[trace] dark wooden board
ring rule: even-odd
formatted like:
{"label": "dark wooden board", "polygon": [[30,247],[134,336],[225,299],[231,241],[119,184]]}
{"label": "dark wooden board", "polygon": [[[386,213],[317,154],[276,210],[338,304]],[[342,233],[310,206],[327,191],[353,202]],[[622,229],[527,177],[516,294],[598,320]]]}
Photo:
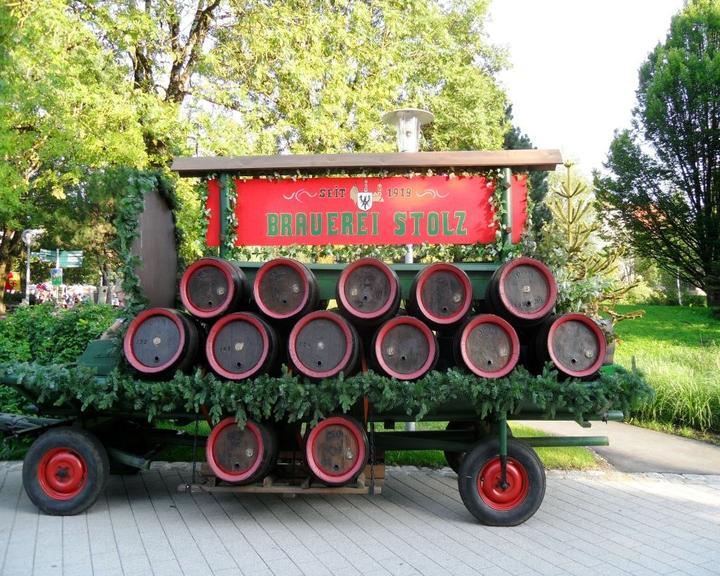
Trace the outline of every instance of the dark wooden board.
{"label": "dark wooden board", "polygon": [[466,345],[466,354],[474,366],[486,372],[496,372],[506,367],[512,356],[512,342],[508,333],[499,326],[492,323],[485,323],[477,326],[468,334]]}
{"label": "dark wooden board", "polygon": [[441,270],[428,275],[419,295],[424,306],[434,319],[445,319],[457,315],[462,308],[467,305],[468,299],[472,299],[472,294],[468,294],[458,275],[449,271]]}
{"label": "dark wooden board", "polygon": [[265,273],[259,283],[258,293],[264,305],[273,312],[280,315],[286,315],[298,309],[306,298],[308,288],[306,279],[293,267],[281,264],[276,264]]}
{"label": "dark wooden board", "polygon": [[246,372],[256,367],[261,361],[264,351],[262,334],[256,326],[246,321],[239,320],[230,322],[223,327],[216,336],[213,348],[213,354],[215,359],[221,367],[229,372],[238,374]]}
{"label": "dark wooden board", "polygon": [[408,324],[399,324],[388,331],[380,345],[383,360],[393,371],[399,374],[411,374],[420,370],[427,361],[430,351],[430,345],[424,333],[415,326]]}
{"label": "dark wooden board", "polygon": [[307,369],[317,372],[323,372],[333,370],[339,367],[347,351],[347,347],[356,344],[348,341],[339,324],[326,318],[317,318],[312,320],[301,329],[298,335],[295,347],[299,360]]}
{"label": "dark wooden board", "polygon": [[344,171],[361,170],[426,169],[513,168],[525,170],[555,170],[555,166],[563,162],[562,156],[559,150],[532,150],[460,151],[404,153],[367,153],[345,154],[288,155],[225,157],[176,157],[172,164],[172,169],[184,177],[204,176],[210,174],[229,173],[247,175],[271,175],[275,173],[315,173],[329,170]]}
{"label": "dark wooden board", "polygon": [[561,367],[575,371],[581,371],[589,369],[597,360],[601,345],[595,332],[585,324],[578,321],[570,320],[559,325],[553,335],[552,342],[549,343]]}
{"label": "dark wooden board", "polygon": [[388,278],[378,266],[367,265],[358,267],[348,274],[344,289],[344,295],[351,308],[351,312],[355,310],[366,314],[371,314],[386,306],[391,296],[392,287]]}
{"label": "dark wooden board", "polygon": [[546,305],[550,296],[550,287],[546,278],[537,268],[527,265],[519,265],[509,272],[505,280],[503,288],[507,299],[514,309],[523,313],[534,313]]}
{"label": "dark wooden board", "polygon": [[189,299],[192,305],[203,310],[213,310],[219,307],[226,301],[229,289],[227,279],[220,269],[214,266],[205,266],[196,269],[187,282],[187,290]]}
{"label": "dark wooden board", "polygon": [[180,344],[180,332],[176,324],[170,319],[164,316],[156,315],[150,317],[139,326],[132,338],[132,346],[133,352],[138,361],[151,368],[167,364],[177,352]]}

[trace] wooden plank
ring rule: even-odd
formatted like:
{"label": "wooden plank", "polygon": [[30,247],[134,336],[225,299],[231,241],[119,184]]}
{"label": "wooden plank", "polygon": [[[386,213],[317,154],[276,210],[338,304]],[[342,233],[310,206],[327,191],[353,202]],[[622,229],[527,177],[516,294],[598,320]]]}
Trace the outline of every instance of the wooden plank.
{"label": "wooden plank", "polygon": [[[181,483],[178,487],[178,492],[187,492],[188,488],[192,493],[206,492],[211,493],[279,494],[302,494],[313,495],[322,494],[327,495],[331,494],[350,495],[367,495],[370,491],[368,486],[360,487],[351,485],[339,487],[315,486],[304,487],[300,486],[280,485],[263,486],[258,484],[243,486],[194,484],[189,486]],[[380,483],[376,483],[375,490],[375,494],[380,494],[382,490]]]}
{"label": "wooden plank", "polygon": [[294,174],[299,172],[308,174],[327,171],[348,171],[374,169],[381,170],[428,169],[511,168],[529,170],[552,170],[563,161],[560,151],[553,149],[537,150],[462,151],[399,153],[320,154],[223,157],[176,157],[171,168],[183,177],[205,176],[210,174],[229,173],[244,175]]}

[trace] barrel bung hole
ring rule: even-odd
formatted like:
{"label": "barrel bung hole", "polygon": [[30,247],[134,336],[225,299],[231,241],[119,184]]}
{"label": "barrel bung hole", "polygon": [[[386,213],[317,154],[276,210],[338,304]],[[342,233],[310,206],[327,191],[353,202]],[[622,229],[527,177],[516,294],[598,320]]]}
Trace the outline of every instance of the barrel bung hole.
{"label": "barrel bung hole", "polygon": [[159,357],[157,356],[155,356],[154,359],[155,362],[159,362]]}
{"label": "barrel bung hole", "polygon": [[576,358],[572,358],[571,360],[571,364],[573,364],[573,365],[577,363],[577,359]]}
{"label": "barrel bung hole", "polygon": [[489,367],[493,365],[493,361],[490,359],[489,358],[486,362],[487,366]]}
{"label": "barrel bung hole", "polygon": [[236,362],[236,366],[239,368],[243,367],[242,366],[242,362],[238,362],[240,361]]}
{"label": "barrel bung hole", "polygon": [[448,311],[448,307],[447,306],[443,306],[442,309],[443,312],[447,312]]}
{"label": "barrel bung hole", "polygon": [[318,367],[322,366],[322,361],[320,360],[317,361],[317,365]]}

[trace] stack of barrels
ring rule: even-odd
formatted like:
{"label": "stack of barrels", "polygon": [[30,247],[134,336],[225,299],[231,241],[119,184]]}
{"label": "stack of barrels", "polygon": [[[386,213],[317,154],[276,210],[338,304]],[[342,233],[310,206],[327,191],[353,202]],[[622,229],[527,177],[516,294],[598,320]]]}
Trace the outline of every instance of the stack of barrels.
{"label": "stack of barrels", "polygon": [[[302,263],[285,257],[268,261],[258,269],[251,286],[240,264],[216,258],[201,258],[186,269],[180,284],[180,295],[185,311],[163,308],[145,310],[132,320],[125,336],[124,351],[128,363],[141,377],[160,378],[203,364],[223,380],[241,381],[266,373],[279,375],[282,364],[288,364],[294,372],[314,381],[369,369],[399,380],[416,380],[434,369],[458,368],[488,379],[507,376],[519,362],[536,374],[550,361],[564,377],[592,377],[604,362],[606,343],[604,335],[593,320],[581,314],[552,315],[558,291],[552,273],[541,261],[522,257],[501,265],[492,276],[484,294],[474,296],[472,281],[460,267],[449,263],[430,264],[418,272],[404,301],[399,280],[392,268],[376,258],[363,258],[348,265],[339,273],[335,291],[336,309],[326,310],[313,272]],[[222,480],[251,481],[270,465],[271,457],[255,458],[267,444],[256,422],[244,436],[242,453],[253,462],[239,465],[243,475],[236,474],[238,441],[230,442],[226,436],[240,433],[226,422],[214,430],[214,443],[207,460]],[[353,454],[362,459],[364,430],[351,423],[340,448],[325,453]],[[346,469],[348,458],[327,459],[327,470],[315,474],[328,484],[353,477]],[[336,421],[324,424],[328,437],[343,438]],[[319,466],[318,446],[309,447],[309,464]],[[223,465],[220,446],[227,446],[227,461]]]}
{"label": "stack of barrels", "polygon": [[311,380],[347,375],[369,368],[393,378],[414,381],[435,368],[460,367],[486,379],[508,375],[519,361],[535,373],[547,362],[553,363],[562,375],[584,378],[596,374],[605,356],[605,337],[594,321],[581,314],[552,315],[558,290],[552,274],[542,262],[528,258],[515,259],[499,267],[490,280],[483,298],[474,299],[472,281],[460,267],[445,262],[425,266],[416,276],[402,307],[400,282],[393,269],[378,259],[364,258],[346,266],[339,275],[336,288],[337,309],[326,310],[313,271],[298,261],[282,258],[269,261],[259,268],[251,287],[240,265],[217,258],[202,258],[186,269],[180,284],[180,296],[186,312],[158,307],[143,311],[130,324],[124,343],[125,358],[141,377],[161,378],[203,363],[219,377],[228,380],[244,380],[265,373],[277,374],[282,363]]}

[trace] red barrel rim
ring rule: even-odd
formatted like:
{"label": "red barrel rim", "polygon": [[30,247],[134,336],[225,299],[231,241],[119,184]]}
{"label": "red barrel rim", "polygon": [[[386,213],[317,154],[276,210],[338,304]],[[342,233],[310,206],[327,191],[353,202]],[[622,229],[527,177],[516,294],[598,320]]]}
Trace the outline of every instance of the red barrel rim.
{"label": "red barrel rim", "polygon": [[[309,269],[299,262],[289,258],[276,258],[262,265],[256,275],[253,286],[253,298],[259,308],[263,313],[272,318],[278,320],[284,320],[292,317],[302,311],[307,304],[310,297],[310,282],[308,278]],[[267,307],[259,296],[259,287],[262,280],[267,273],[273,268],[280,265],[287,266],[295,270],[303,279],[305,286],[305,291],[304,296],[300,304],[290,312],[283,314],[279,314],[271,310]]]}
{"label": "red barrel rim", "polygon": [[[351,344],[354,338],[349,323],[340,315],[330,311],[323,310],[313,312],[305,316],[297,322],[291,331],[288,340],[288,349],[291,360],[295,367],[302,373],[310,378],[321,379],[335,376],[341,372],[348,363],[352,356],[353,352]],[[340,368],[336,368],[324,371],[317,371],[308,367],[300,361],[296,350],[297,338],[300,332],[306,325],[312,321],[320,318],[324,318],[336,323],[341,329],[346,339],[346,350],[339,364]]]}
{"label": "red barrel rim", "polygon": [[[472,304],[472,284],[469,277],[463,270],[452,264],[448,263],[437,263],[429,265],[420,272],[415,290],[414,299],[416,304],[422,315],[435,324],[443,326],[451,325],[461,320],[466,316],[470,309]],[[456,314],[444,318],[435,316],[427,310],[422,300],[422,290],[425,284],[433,273],[442,271],[452,272],[459,279],[465,290],[467,297],[462,307]]]}
{"label": "red barrel rim", "polygon": [[[519,359],[520,351],[520,345],[519,338],[516,331],[509,322],[499,316],[491,314],[484,314],[473,317],[463,329],[461,334],[460,349],[461,355],[467,367],[475,374],[481,377],[490,378],[500,378],[505,376],[511,372],[515,367]],[[511,340],[512,352],[509,360],[505,367],[497,371],[485,371],[475,365],[467,355],[466,344],[472,330],[478,326],[478,325],[491,323],[500,327],[509,335]]]}
{"label": "red barrel rim", "polygon": [[[527,257],[521,257],[504,264],[500,269],[500,274],[498,280],[498,294],[505,309],[515,317],[524,320],[539,320],[550,314],[555,305],[557,297],[557,286],[554,276],[548,267],[542,261]],[[514,269],[521,265],[527,265],[532,266],[538,269],[547,282],[549,287],[549,295],[548,300],[543,307],[534,312],[524,312],[515,308],[509,301],[505,292],[504,281],[508,274]]]}
{"label": "red barrel rim", "polygon": [[[353,419],[341,416],[333,416],[320,421],[316,426],[311,429],[306,442],[306,459],[307,463],[314,475],[324,482],[331,484],[343,484],[351,480],[358,475],[365,465],[367,458],[367,450],[365,437],[359,423]],[[335,473],[320,467],[313,456],[313,446],[320,432],[326,428],[334,425],[343,426],[351,432],[358,446],[358,457],[352,468],[344,473]]]}
{"label": "red barrel rim", "polygon": [[47,496],[55,500],[66,501],[78,496],[86,486],[88,471],[85,459],[76,451],[68,447],[56,447],[44,453],[38,465],[37,472],[37,479],[40,487]]}
{"label": "red barrel rim", "polygon": [[[580,313],[569,313],[561,316],[553,321],[548,333],[547,339],[545,344],[552,362],[564,373],[572,377],[583,378],[591,375],[595,373],[599,370],[603,363],[606,353],[607,346],[605,336],[597,324],[592,319],[585,315]],[[569,321],[579,321],[590,328],[597,338],[599,343],[599,347],[598,356],[593,364],[585,370],[573,370],[561,364],[558,360],[553,350],[551,343],[558,327]]]}
{"label": "red barrel rim", "polygon": [[[185,308],[193,315],[199,318],[207,319],[216,317],[226,312],[235,297],[235,283],[230,270],[231,265],[227,261],[210,257],[202,258],[192,263],[185,271],[182,276],[179,288],[181,300]],[[201,267],[213,267],[219,270],[225,276],[228,286],[228,291],[222,304],[212,309],[204,310],[192,304],[188,294],[188,288],[189,280],[193,273]]]}
{"label": "red barrel rim", "polygon": [[487,462],[479,472],[476,481],[476,485],[479,496],[490,508],[500,511],[507,511],[515,509],[524,502],[529,492],[530,480],[526,468],[518,461],[511,457],[507,457],[506,472],[506,481],[508,485],[505,489],[500,487],[500,483],[502,467],[500,457],[495,457]]}
{"label": "red barrel rim", "polygon": [[[338,299],[341,306],[346,310],[351,311],[352,315],[360,319],[367,320],[375,320],[381,317],[390,311],[398,294],[399,289],[397,279],[389,266],[380,260],[371,257],[367,257],[356,261],[344,268],[341,273],[338,280]],[[387,301],[384,306],[377,310],[369,313],[363,312],[352,306],[347,300],[345,293],[345,287],[349,275],[356,269],[363,266],[373,266],[382,272],[388,280],[390,287],[390,294]]]}
{"label": "red barrel rim", "polygon": [[[123,347],[125,357],[132,367],[144,374],[156,374],[168,369],[179,359],[184,349],[186,340],[186,332],[183,324],[177,311],[165,308],[152,308],[140,312],[131,322],[125,335]],[[153,367],[148,366],[137,360],[132,345],[132,341],[137,331],[144,321],[151,317],[160,315],[172,320],[178,328],[180,337],[177,350],[167,362],[159,366]]]}
{"label": "red barrel rim", "polygon": [[206,458],[209,466],[213,473],[222,480],[235,483],[244,481],[248,479],[257,472],[262,462],[265,451],[265,447],[260,429],[253,421],[249,420],[245,423],[245,428],[249,430],[255,438],[258,448],[257,454],[255,459],[250,467],[240,472],[228,470],[217,462],[214,452],[215,444],[220,433],[229,426],[238,426],[234,417],[228,417],[217,424],[213,429],[207,440],[206,447]]}
{"label": "red barrel rim", "polygon": [[[417,318],[410,316],[396,316],[383,324],[378,331],[375,337],[374,344],[374,350],[376,359],[383,371],[395,378],[402,380],[410,380],[418,378],[427,373],[433,364],[437,353],[437,345],[435,337],[433,333],[427,325]],[[395,327],[402,324],[409,324],[419,329],[425,336],[429,344],[428,357],[426,361],[421,368],[416,371],[409,374],[401,374],[396,372],[387,365],[382,355],[382,341],[389,331]]]}
{"label": "red barrel rim", "polygon": [[[230,380],[240,380],[248,378],[254,375],[261,369],[269,354],[270,339],[266,327],[262,321],[254,315],[249,313],[237,312],[224,316],[215,323],[209,331],[206,343],[206,355],[208,362],[213,370],[218,374]],[[263,352],[256,365],[252,368],[246,371],[236,373],[225,370],[215,358],[214,347],[216,339],[223,327],[234,321],[244,321],[250,323],[260,332],[263,344]]]}

